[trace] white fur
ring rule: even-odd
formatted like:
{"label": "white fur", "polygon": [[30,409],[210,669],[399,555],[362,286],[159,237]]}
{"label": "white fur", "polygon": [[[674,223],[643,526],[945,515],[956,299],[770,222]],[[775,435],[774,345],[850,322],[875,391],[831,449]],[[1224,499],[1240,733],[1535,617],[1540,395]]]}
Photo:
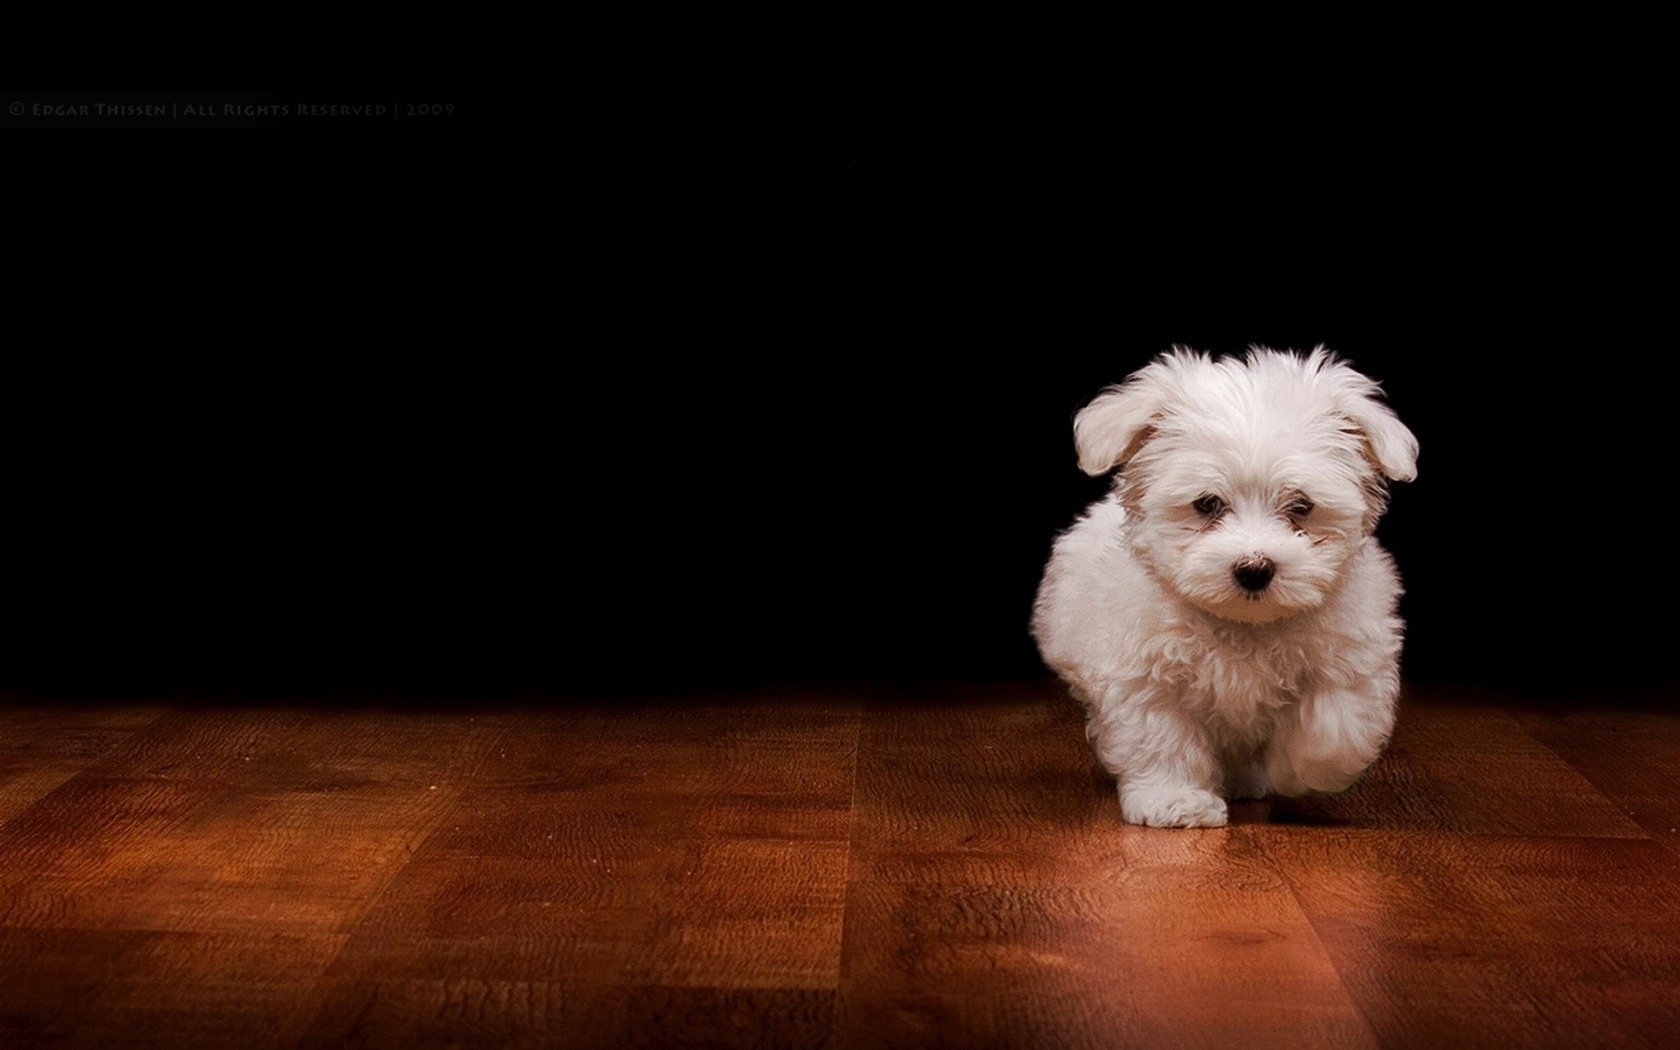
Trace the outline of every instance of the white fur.
{"label": "white fur", "polygon": [[[1119,469],[1114,490],[1057,539],[1037,597],[1032,629],[1042,656],[1087,708],[1088,734],[1100,759],[1117,779],[1123,815],[1128,822],[1165,826],[1214,826],[1226,823],[1226,798],[1341,790],[1352,784],[1379,755],[1392,730],[1403,625],[1395,611],[1401,585],[1392,560],[1369,533],[1384,509],[1387,481],[1415,478],[1417,441],[1380,399],[1378,385],[1320,348],[1305,356],[1254,348],[1243,358],[1218,359],[1177,348],[1091,401],[1074,422],[1080,467],[1093,475]],[[1263,557],[1277,566],[1270,584],[1256,595],[1243,589],[1232,574],[1236,562]],[[1192,505],[1210,494],[1229,508],[1211,517]],[[1287,508],[1304,494],[1313,510],[1293,516]]]}

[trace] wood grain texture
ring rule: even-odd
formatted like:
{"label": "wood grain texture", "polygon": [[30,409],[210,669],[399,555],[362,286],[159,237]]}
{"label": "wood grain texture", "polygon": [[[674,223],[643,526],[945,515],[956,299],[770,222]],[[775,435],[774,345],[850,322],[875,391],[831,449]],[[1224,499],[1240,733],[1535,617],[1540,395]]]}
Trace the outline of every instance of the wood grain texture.
{"label": "wood grain texture", "polygon": [[37,704],[11,704],[0,702],[0,824],[89,766],[124,739],[159,718],[168,708],[159,704],[106,705],[68,709]]}
{"label": "wood grain texture", "polygon": [[469,772],[482,762],[504,728],[489,717],[339,713],[301,709],[172,711],[0,827],[0,926],[243,932],[255,925],[267,933],[342,935],[450,808]]}
{"label": "wood grain texture", "polygon": [[317,977],[343,938],[268,934],[215,934],[136,930],[39,929],[0,927],[0,1046],[155,1047],[277,1047],[294,1045],[317,996]]}
{"label": "wood grain texture", "polygon": [[775,1043],[828,1037],[838,966],[859,705],[800,703],[795,699],[687,707],[588,708],[531,715],[518,726],[446,823],[423,846],[353,935],[332,968],[311,1041],[364,1040],[390,1045],[447,1041],[498,1043],[515,1033],[605,1045],[662,1017],[687,1040],[718,1032]]}
{"label": "wood grain texture", "polygon": [[1179,832],[1121,825],[1113,785],[1092,760],[1075,705],[1050,683],[853,694],[795,694],[431,711],[296,706],[7,708],[0,724],[0,1046],[658,1046],[1667,1045],[1680,1027],[1680,875],[1672,814],[1680,811],[1680,716],[1603,710],[1543,711],[1473,697],[1408,703],[1390,753],[1357,788],[1339,797],[1236,804],[1230,828]]}

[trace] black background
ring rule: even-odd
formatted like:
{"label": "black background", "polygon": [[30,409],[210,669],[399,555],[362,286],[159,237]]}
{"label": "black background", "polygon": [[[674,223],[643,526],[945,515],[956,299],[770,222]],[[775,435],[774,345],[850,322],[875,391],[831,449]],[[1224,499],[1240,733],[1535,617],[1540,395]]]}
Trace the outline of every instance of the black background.
{"label": "black background", "polygon": [[[143,254],[74,284],[48,338],[8,355],[0,381],[6,454],[5,682],[14,688],[87,696],[122,689],[225,693],[398,691],[455,695],[715,687],[749,682],[1011,677],[1042,674],[1026,632],[1031,597],[1052,536],[1105,487],[1075,470],[1069,422],[1084,401],[1174,342],[1218,352],[1328,344],[1378,379],[1421,442],[1420,481],[1398,488],[1381,532],[1406,576],[1409,679],[1572,693],[1669,682],[1670,324],[1657,280],[1626,248],[1655,238],[1636,193],[1617,177],[1566,175],[1539,162],[1592,132],[1513,118],[1491,137],[1466,124],[1424,136],[1434,149],[1235,121],[1246,130],[1091,135],[1093,112],[850,108],[830,100],[719,120],[680,105],[564,139],[566,170],[408,152],[301,198],[308,205],[242,210],[193,263],[137,287]],[[279,267],[247,268],[255,246],[288,248]],[[258,169],[272,158],[249,149],[224,163]],[[318,153],[287,170],[320,171]]]}

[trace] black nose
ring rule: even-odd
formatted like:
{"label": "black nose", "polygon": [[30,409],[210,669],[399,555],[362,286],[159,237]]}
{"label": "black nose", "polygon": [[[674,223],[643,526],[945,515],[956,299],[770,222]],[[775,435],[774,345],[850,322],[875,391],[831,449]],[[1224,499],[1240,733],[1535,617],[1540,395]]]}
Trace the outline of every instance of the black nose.
{"label": "black nose", "polygon": [[1247,591],[1258,592],[1266,588],[1275,575],[1275,565],[1270,559],[1263,557],[1256,557],[1237,562],[1233,568],[1233,575],[1238,584]]}

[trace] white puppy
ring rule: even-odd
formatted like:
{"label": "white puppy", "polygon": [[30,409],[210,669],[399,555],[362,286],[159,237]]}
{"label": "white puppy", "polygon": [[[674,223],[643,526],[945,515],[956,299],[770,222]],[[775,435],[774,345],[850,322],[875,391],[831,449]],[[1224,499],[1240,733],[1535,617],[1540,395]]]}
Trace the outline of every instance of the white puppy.
{"label": "white puppy", "polygon": [[1042,655],[1088,710],[1088,738],[1116,780],[1126,821],[1159,826],[1218,826],[1228,819],[1225,799],[1342,790],[1376,760],[1393,727],[1403,624],[1395,612],[1401,584],[1391,559],[1370,534],[1386,506],[1387,482],[1415,477],[1417,439],[1380,400],[1379,386],[1320,347],[1305,357],[1255,347],[1244,357],[1218,360],[1177,347],[1084,407],[1074,425],[1080,467],[1092,476],[1119,470],[1113,491],[1057,539],[1038,594],[1032,629]]}

